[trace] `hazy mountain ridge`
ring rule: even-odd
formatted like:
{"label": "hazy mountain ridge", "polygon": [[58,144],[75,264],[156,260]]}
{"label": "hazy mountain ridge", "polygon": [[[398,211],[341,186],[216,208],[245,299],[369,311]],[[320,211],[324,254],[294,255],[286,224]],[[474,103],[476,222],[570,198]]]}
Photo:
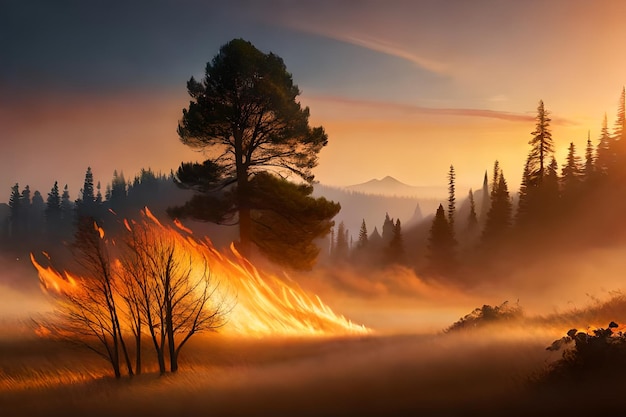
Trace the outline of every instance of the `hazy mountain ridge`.
{"label": "hazy mountain ridge", "polygon": [[341,212],[334,218],[336,226],[342,221],[350,235],[356,240],[363,220],[365,220],[368,232],[372,233],[376,226],[380,234],[382,227],[386,214],[395,219],[400,219],[404,229],[418,223],[434,213],[437,207],[444,199],[421,198],[406,196],[367,193],[344,187],[338,187],[319,184],[315,184],[313,195],[317,197],[323,197],[341,204]]}
{"label": "hazy mountain ridge", "polygon": [[447,194],[447,188],[442,186],[414,186],[406,184],[390,176],[386,176],[381,179],[372,179],[366,182],[358,184],[342,187],[348,190],[369,194],[390,196],[407,197],[422,199],[443,199]]}

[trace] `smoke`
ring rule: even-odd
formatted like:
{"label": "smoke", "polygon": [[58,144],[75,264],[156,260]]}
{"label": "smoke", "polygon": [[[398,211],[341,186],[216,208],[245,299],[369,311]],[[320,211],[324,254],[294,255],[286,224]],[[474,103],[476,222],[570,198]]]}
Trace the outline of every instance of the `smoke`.
{"label": "smoke", "polygon": [[51,305],[39,288],[39,282],[36,271],[32,266],[28,257],[21,258],[14,258],[0,257],[0,315],[5,321],[9,319],[20,319],[30,318],[31,316],[50,311]]}

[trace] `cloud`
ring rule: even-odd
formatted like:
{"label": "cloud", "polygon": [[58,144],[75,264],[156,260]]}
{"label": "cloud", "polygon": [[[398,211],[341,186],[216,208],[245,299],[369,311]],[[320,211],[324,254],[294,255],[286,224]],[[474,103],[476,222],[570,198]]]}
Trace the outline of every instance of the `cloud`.
{"label": "cloud", "polygon": [[[371,100],[353,99],[351,98],[323,95],[308,96],[308,99],[342,106],[348,106],[355,108],[374,110],[378,112],[382,111],[406,114],[416,114],[439,116],[450,116],[473,117],[487,118],[505,120],[513,122],[534,122],[535,118],[534,113],[519,113],[485,109],[463,108],[443,108],[419,106],[418,105]],[[552,118],[553,125],[577,125],[576,121],[563,118],[557,118]]]}
{"label": "cloud", "polygon": [[530,115],[490,110],[459,108],[441,108],[420,106],[411,104],[403,103],[351,98],[325,95],[310,96],[311,100],[319,101],[340,106],[348,106],[353,108],[357,108],[406,114],[422,114],[452,116],[487,117],[517,121],[528,121],[534,119]]}
{"label": "cloud", "polygon": [[410,62],[420,68],[439,75],[449,75],[449,68],[446,64],[418,55],[395,44],[376,38],[364,36],[337,34],[331,34],[330,37],[368,49],[388,55],[400,58]]}

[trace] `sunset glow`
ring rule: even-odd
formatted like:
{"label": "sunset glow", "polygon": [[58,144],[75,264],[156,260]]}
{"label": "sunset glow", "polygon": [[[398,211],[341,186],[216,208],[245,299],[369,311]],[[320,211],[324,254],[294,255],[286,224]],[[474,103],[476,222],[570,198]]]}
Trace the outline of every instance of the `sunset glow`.
{"label": "sunset glow", "polygon": [[[314,173],[320,182],[333,185],[353,184],[389,175],[411,185],[444,185],[446,166],[456,165],[459,184],[474,188],[498,158],[512,188],[518,187],[536,106],[542,98],[555,121],[554,139],[560,161],[570,141],[582,150],[589,131],[595,144],[605,111],[611,126],[626,68],[626,58],[618,52],[626,33],[621,17],[626,14],[626,5],[618,1],[481,2],[455,2],[452,8],[437,2],[360,2],[357,13],[352,2],[297,2],[281,8],[233,2],[209,12],[202,6],[178,12],[187,16],[175,22],[169,6],[133,7],[119,14],[130,17],[119,22],[115,11],[102,11],[97,23],[82,19],[49,20],[43,6],[38,14],[17,7],[3,29],[10,39],[22,39],[24,44],[12,44],[4,54],[6,64],[0,72],[0,131],[4,155],[19,155],[23,157],[2,159],[0,185],[6,202],[10,186],[17,182],[46,193],[52,184],[37,172],[56,170],[60,184],[67,183],[74,198],[79,192],[82,173],[91,164],[97,180],[107,182],[115,168],[131,178],[143,167],[166,173],[184,161],[204,159],[179,143],[175,127],[187,102],[185,84],[192,75],[199,78],[204,64],[218,47],[233,37],[246,37],[261,49],[281,55],[302,92],[301,103],[310,106],[312,123],[326,127],[330,140]],[[36,30],[31,38],[21,36],[20,17],[27,17]],[[32,56],[44,52],[54,54],[56,63],[33,61]],[[92,51],[85,53],[77,39],[90,39]],[[143,16],[141,30],[132,23],[134,14]],[[182,31],[182,24],[200,31],[193,34]],[[197,15],[209,18],[196,26]],[[117,26],[117,35],[108,31]]]}

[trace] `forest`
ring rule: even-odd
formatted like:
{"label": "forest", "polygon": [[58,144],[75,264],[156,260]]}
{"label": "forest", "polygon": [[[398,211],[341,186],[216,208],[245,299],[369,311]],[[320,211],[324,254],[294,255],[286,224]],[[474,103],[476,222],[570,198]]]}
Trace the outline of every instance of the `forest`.
{"label": "forest", "polygon": [[[550,415],[561,412],[599,415],[616,411],[613,393],[626,385],[619,368],[626,356],[622,319],[626,313],[626,299],[619,291],[622,264],[618,255],[626,241],[621,215],[626,209],[626,91],[622,88],[611,130],[606,115],[596,138],[589,133],[584,151],[570,143],[565,160],[557,162],[549,108],[540,99],[528,139],[528,152],[519,187],[510,187],[497,159],[486,171],[481,189],[457,190],[454,160],[441,176],[449,196],[426,210],[424,200],[334,190],[316,182],[313,173],[320,152],[330,139],[322,126],[309,126],[309,109],[296,100],[300,93],[280,56],[262,52],[241,38],[227,42],[206,66],[204,78],[186,82],[190,100],[178,123],[178,140],[193,149],[211,150],[204,162],[185,162],[166,175],[144,168],[131,179],[116,170],[105,185],[87,165],[82,188],[74,192],[50,173],[51,190],[40,191],[15,183],[0,210],[0,251],[3,265],[18,265],[2,285],[22,297],[41,297],[40,310],[25,317],[3,319],[0,340],[0,403],[14,415],[61,415],[69,412],[96,415],[198,415],[210,409],[220,415],[415,415]],[[583,266],[609,261],[606,278],[591,273],[599,287],[618,287],[603,298],[579,291]],[[575,296],[586,301],[566,309],[554,309],[555,292],[559,302]],[[365,211],[375,206],[381,210],[379,223],[365,222]],[[395,213],[400,204],[411,208],[411,217],[403,220]],[[351,207],[350,218],[337,221],[344,207]],[[597,284],[586,279],[585,290]],[[585,394],[595,401],[578,401]]]}

